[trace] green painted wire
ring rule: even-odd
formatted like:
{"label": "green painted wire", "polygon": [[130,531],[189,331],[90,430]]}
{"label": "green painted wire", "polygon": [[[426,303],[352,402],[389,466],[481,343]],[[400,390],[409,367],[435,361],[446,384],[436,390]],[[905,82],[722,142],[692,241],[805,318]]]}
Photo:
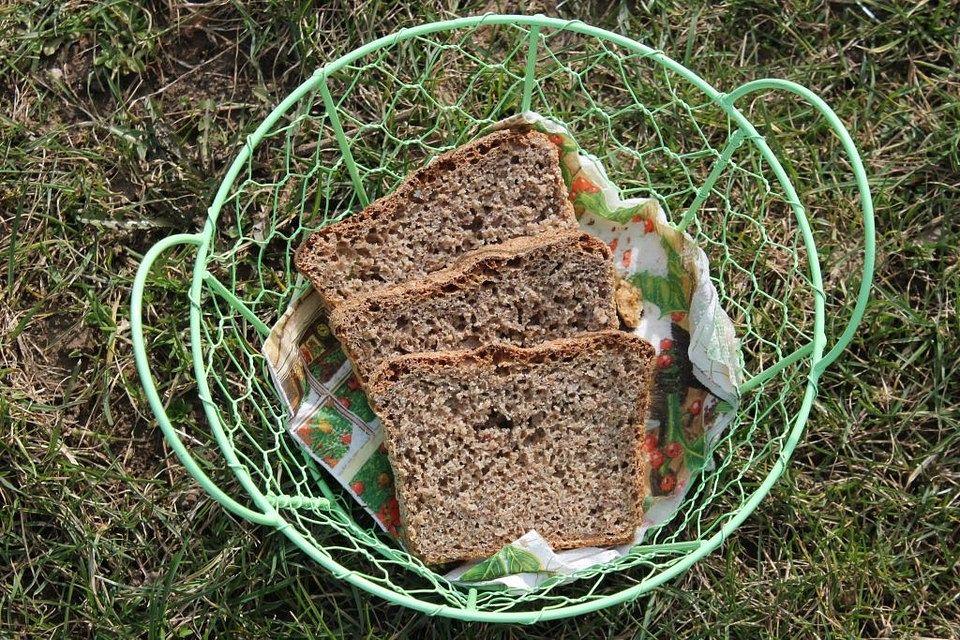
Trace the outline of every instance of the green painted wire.
{"label": "green painted wire", "polygon": [[[872,280],[874,237],[872,204],[863,166],[848,132],[828,106],[802,86],[775,80],[755,81],[724,94],[664,54],[617,34],[579,23],[537,16],[486,15],[423,25],[378,39],[324,66],[279,104],[248,139],[223,179],[201,234],[170,236],[149,251],[135,281],[131,307],[134,353],[148,401],[173,449],[200,485],[229,510],[246,519],[277,528],[327,570],[361,589],[421,612],[469,620],[527,623],[571,616],[630,600],[672,579],[722,543],[755,508],[785,468],[803,430],[821,373],[845,349],[862,318]],[[353,517],[350,509],[285,434],[285,412],[271,388],[259,346],[265,329],[304,286],[292,270],[291,255],[303,232],[323,226],[396,186],[415,164],[461,143],[504,115],[529,108],[565,121],[586,149],[596,150],[626,195],[655,196],[682,229],[690,231],[711,257],[715,286],[741,332],[747,373],[739,415],[715,445],[716,468],[698,479],[673,522],[650,531],[644,549],[612,563],[582,571],[572,586],[553,579],[527,594],[455,586]],[[773,90],[791,92],[815,107],[840,139],[853,169],[863,208],[865,253],[863,278],[850,321],[826,355],[825,296],[813,234],[805,210],[782,165],[755,127],[734,105],[747,94]],[[197,258],[190,294],[191,352],[207,423],[229,469],[255,508],[241,505],[202,471],[167,417],[150,369],[142,323],[143,295],[151,265],[164,250],[183,243],[197,246]],[[263,168],[282,156],[282,175]],[[723,133],[721,151],[710,143]]]}

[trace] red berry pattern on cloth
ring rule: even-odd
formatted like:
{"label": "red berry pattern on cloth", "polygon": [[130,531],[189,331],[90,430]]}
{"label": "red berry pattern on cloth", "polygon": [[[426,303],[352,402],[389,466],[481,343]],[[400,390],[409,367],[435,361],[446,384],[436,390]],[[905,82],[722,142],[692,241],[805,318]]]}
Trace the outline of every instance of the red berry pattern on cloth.
{"label": "red berry pattern on cloth", "polygon": [[313,443],[313,433],[309,426],[302,426],[296,432],[306,447],[312,447]]}
{"label": "red berry pattern on cloth", "polygon": [[702,409],[702,405],[701,401],[697,400],[690,404],[689,413],[694,416],[700,415]]}
{"label": "red berry pattern on cloth", "polygon": [[657,357],[657,363],[660,368],[667,368],[673,364],[673,357],[667,354],[663,354]]}
{"label": "red berry pattern on cloth", "polygon": [[390,500],[395,498],[395,489],[393,481],[393,474],[387,456],[380,453],[375,453],[368,458],[354,476],[350,480],[350,488],[358,495],[362,495],[362,499],[367,507],[387,530],[390,531],[389,524],[382,516],[385,504]]}
{"label": "red berry pattern on cloth", "polygon": [[631,249],[626,249],[623,254],[622,259],[622,264],[625,268],[630,266],[632,251]]}
{"label": "red berry pattern on cloth", "polygon": [[392,535],[396,536],[397,532],[396,528],[400,523],[399,504],[394,496],[391,496],[384,501],[377,513],[378,518]]}
{"label": "red berry pattern on cloth", "polygon": [[334,390],[334,395],[344,408],[364,422],[368,422],[374,419],[375,415],[370,407],[366,396],[361,386],[359,381],[355,376],[351,376]]}
{"label": "red berry pattern on cloth", "polygon": [[660,347],[661,351],[668,351],[672,349],[674,343],[672,339],[668,338],[665,338],[660,341]]}
{"label": "red berry pattern on cloth", "polygon": [[600,188],[583,176],[578,176],[572,182],[570,195],[571,199],[575,199],[580,193],[595,193],[600,192]]}
{"label": "red berry pattern on cloth", "polygon": [[644,222],[644,229],[646,233],[653,233],[655,230],[655,225],[652,219],[645,219]]}
{"label": "red berry pattern on cloth", "polygon": [[671,320],[676,323],[682,322],[684,320],[686,313],[679,311],[671,313]]}
{"label": "red berry pattern on cloth", "polygon": [[683,449],[681,444],[677,442],[671,442],[666,446],[664,450],[667,456],[671,458],[677,458],[681,456],[683,452]]}
{"label": "red berry pattern on cloth", "polygon": [[657,435],[653,433],[647,433],[644,438],[644,450],[648,452],[654,452],[657,448]]}
{"label": "red berry pattern on cloth", "polygon": [[320,408],[297,432],[303,442],[313,453],[317,457],[330,466],[334,466],[347,454],[352,440],[353,424],[332,405],[329,404]]}
{"label": "red berry pattern on cloth", "polygon": [[664,476],[660,481],[660,489],[664,492],[669,493],[675,488],[676,484],[676,478],[674,474],[670,473]]}
{"label": "red berry pattern on cloth", "polygon": [[609,247],[612,254],[616,251],[618,244],[618,240],[619,239],[615,238],[610,242]]}
{"label": "red berry pattern on cloth", "polygon": [[655,470],[662,466],[665,460],[665,456],[660,450],[655,450],[650,453],[650,462],[651,468]]}

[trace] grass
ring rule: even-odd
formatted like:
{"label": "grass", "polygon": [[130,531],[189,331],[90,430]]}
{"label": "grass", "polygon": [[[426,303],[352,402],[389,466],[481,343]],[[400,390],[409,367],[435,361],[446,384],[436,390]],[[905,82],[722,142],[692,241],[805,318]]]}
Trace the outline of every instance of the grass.
{"label": "grass", "polygon": [[[497,7],[430,3],[420,15],[378,0],[329,6],[307,2],[73,2],[8,3],[0,11],[0,374],[0,637],[556,637],[577,634],[600,637],[957,637],[960,633],[960,508],[960,347],[957,308],[960,291],[960,82],[960,3],[770,2],[583,4],[535,2],[521,8],[585,20],[638,38],[683,61],[723,90],[766,75],[797,80],[826,98],[853,133],[869,171],[876,206],[878,234],[876,286],[865,322],[846,355],[824,376],[806,434],[787,473],[734,537],[683,576],[636,603],[572,620],[524,628],[477,625],[426,618],[359,593],[320,570],[282,536],[238,520],[204,496],[172,455],[148,413],[132,360],[127,306],[134,270],[149,245],[169,233],[198,229],[226,166],[242,141],[276,102],[323,61],[400,26]],[[806,117],[772,105],[766,119],[812,206],[829,290],[854,293],[856,285],[853,217],[858,207],[832,141]],[[192,433],[198,420],[183,311],[191,252],[173,251],[151,277],[151,345],[162,391],[179,426]],[[832,307],[827,335],[837,335],[844,322],[842,307]]]}

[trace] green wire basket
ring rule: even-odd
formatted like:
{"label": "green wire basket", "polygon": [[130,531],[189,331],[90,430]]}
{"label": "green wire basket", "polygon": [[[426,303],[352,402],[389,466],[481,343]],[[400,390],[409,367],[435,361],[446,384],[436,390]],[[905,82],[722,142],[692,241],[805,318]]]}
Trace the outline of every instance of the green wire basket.
{"label": "green wire basket", "polygon": [[[173,450],[202,487],[228,510],[247,520],[279,530],[332,575],[391,602],[429,614],[469,620],[526,623],[572,616],[634,599],[680,574],[720,545],[748,517],[783,472],[800,437],[817,392],[818,379],[850,341],[864,313],[872,280],[875,244],[872,203],[864,169],[852,139],[833,111],[808,89],[784,80],[755,80],[724,94],[665,54],[623,36],[578,22],[535,16],[485,15],[423,25],[380,38],[322,67],[277,106],[247,140],[223,180],[200,233],[171,235],[148,250],[134,280],[131,323],[135,358],[149,404]],[[394,189],[407,174],[433,156],[464,143],[501,118],[530,109],[566,124],[583,148],[596,153],[625,197],[655,196],[675,226],[690,233],[709,256],[715,285],[741,339],[743,376],[739,414],[714,446],[714,468],[695,477],[676,517],[649,532],[643,544],[619,560],[579,572],[572,581],[554,577],[529,593],[454,585],[397,546],[337,490],[285,432],[285,410],[273,387],[260,349],[270,326],[306,285],[292,267],[293,251],[308,233]],[[862,279],[851,319],[830,349],[825,331],[826,298],[812,224],[785,167],[738,105],[773,89],[794,94],[825,121],[840,140],[859,192],[865,248]],[[189,293],[190,344],[198,394],[223,463],[197,462],[168,416],[150,369],[142,321],[146,280],[161,253],[181,244],[194,245],[197,254]],[[202,468],[225,467],[236,476],[230,486],[247,493],[243,502],[225,492]]]}

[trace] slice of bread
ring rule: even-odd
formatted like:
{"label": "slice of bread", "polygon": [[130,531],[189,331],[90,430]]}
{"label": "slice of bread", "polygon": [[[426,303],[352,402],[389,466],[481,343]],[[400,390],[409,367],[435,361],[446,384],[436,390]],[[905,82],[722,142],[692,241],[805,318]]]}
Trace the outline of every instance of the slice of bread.
{"label": "slice of bread", "polygon": [[317,290],[330,310],[352,295],[404,282],[450,266],[456,259],[476,248],[554,229],[577,229],[574,211],[568,199],[560,170],[558,149],[542,132],[502,129],[445,154],[410,175],[393,194],[380,199],[353,216],[311,234],[296,251],[295,264]]}
{"label": "slice of bread", "polygon": [[385,429],[388,454],[394,471],[404,537],[408,550],[429,564],[484,558],[533,528],[556,549],[622,544],[631,541],[642,516],[642,501],[649,493],[647,459],[642,447],[645,419],[653,376],[654,348],[638,337],[621,331],[603,331],[552,341],[528,349],[498,344],[466,352],[405,355],[389,360],[370,377],[370,397]]}
{"label": "slice of bread", "polygon": [[348,299],[330,314],[330,326],[348,355],[361,382],[387,358],[408,353],[467,350],[498,341],[524,347],[582,332],[618,328],[618,317],[614,303],[615,273],[607,245],[587,233],[573,231],[516,239],[475,251],[460,260],[456,266],[408,283]]}

